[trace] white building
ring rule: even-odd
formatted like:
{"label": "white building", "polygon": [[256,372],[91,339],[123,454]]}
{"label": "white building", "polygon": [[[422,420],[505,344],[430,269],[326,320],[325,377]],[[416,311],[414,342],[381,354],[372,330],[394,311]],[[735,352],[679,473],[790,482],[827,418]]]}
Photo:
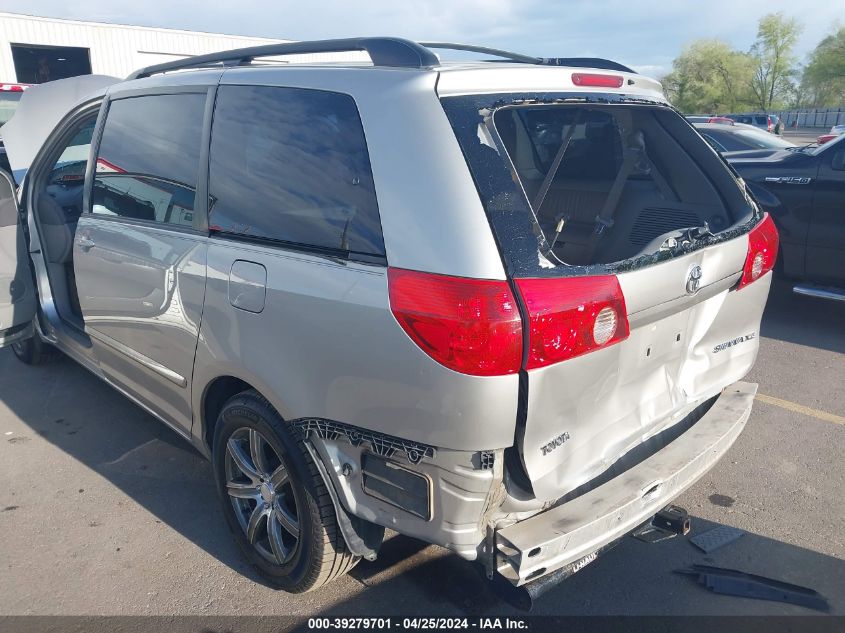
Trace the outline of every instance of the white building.
{"label": "white building", "polygon": [[[40,83],[65,77],[90,73],[123,77],[140,68],[189,56],[236,48],[289,41],[169,29],[59,19],[0,12],[0,83]],[[307,56],[290,56],[291,61],[328,61],[341,57],[336,55]],[[342,54],[342,59],[350,59],[350,54]]]}

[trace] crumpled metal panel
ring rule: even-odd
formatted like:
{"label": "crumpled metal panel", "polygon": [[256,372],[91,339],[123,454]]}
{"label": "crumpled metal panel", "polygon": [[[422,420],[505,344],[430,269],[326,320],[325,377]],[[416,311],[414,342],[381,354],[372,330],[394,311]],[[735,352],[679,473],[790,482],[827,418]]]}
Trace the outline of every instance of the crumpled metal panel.
{"label": "crumpled metal panel", "polygon": [[[635,281],[622,274],[619,278],[626,298],[650,293],[652,307],[630,315],[631,336],[619,344],[552,366],[529,371],[528,412],[521,444],[523,460],[538,500],[555,500],[599,475],[631,449],[680,421],[694,406],[720,392],[724,386],[745,376],[756,360],[760,322],[771,279],[771,274],[736,292],[728,289],[736,279],[734,263],[727,258],[723,267],[724,281],[713,281],[717,292],[707,299],[707,288],[702,289],[699,296],[675,299],[680,305],[672,305],[670,283],[682,283],[654,268]],[[570,438],[552,450],[543,451],[550,441],[566,433]],[[693,253],[686,264],[701,260],[700,254]],[[674,260],[685,270],[683,261]],[[724,344],[740,340],[735,346]]]}
{"label": "crumpled metal panel", "polygon": [[725,388],[708,412],[684,434],[650,457],[608,482],[573,500],[496,531],[498,572],[517,586],[538,578],[579,560],[589,562],[591,554],[633,529],[668,504],[709,470],[727,451],[742,431],[749,416],[757,389],[757,384],[738,382]]}

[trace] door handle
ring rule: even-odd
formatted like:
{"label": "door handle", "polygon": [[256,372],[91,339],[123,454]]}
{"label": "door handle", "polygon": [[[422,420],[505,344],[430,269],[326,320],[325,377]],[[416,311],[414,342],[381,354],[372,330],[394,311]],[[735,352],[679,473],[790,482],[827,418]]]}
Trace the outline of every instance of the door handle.
{"label": "door handle", "polygon": [[86,236],[82,236],[77,239],[77,244],[82,250],[86,252],[95,246],[95,242]]}

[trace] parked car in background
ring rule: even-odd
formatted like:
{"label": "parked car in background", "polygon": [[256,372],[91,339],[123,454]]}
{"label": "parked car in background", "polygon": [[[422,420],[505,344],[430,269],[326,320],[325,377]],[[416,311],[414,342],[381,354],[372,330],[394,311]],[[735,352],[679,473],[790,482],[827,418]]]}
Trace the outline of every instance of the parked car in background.
{"label": "parked car in background", "polygon": [[[741,381],[757,359],[761,316],[769,293],[778,240],[773,221],[748,195],[740,179],[667,102],[658,82],[602,59],[538,59],[495,50],[507,62],[441,62],[432,48],[492,53],[486,48],[369,38],[269,45],[190,58],[143,69],[126,80],[85,75],[29,89],[12,121],[3,128],[19,187],[0,177],[0,318],[6,343],[24,363],[42,362],[51,344],[172,427],[210,459],[223,515],[246,558],[266,579],[291,592],[309,591],[349,571],[361,557],[375,558],[386,528],[451,549],[509,587],[554,583],[585,566],[619,539],[651,518],[713,467],[744,430],[757,387]],[[368,50],[373,65],[250,63],[258,57]]]}
{"label": "parked car in background", "polygon": [[734,121],[726,117],[714,116],[691,115],[684,117],[691,123],[714,123],[728,125],[734,125]]}
{"label": "parked car in background", "polygon": [[845,133],[845,125],[834,125],[831,129],[829,133],[821,135],[817,139],[817,144],[822,145],[832,140]]}
{"label": "parked car in background", "polygon": [[[29,87],[29,84],[7,83],[0,83],[0,126],[6,123],[12,116],[25,89]],[[1,137],[0,140],[0,169],[10,171],[7,155]]]}
{"label": "parked car in background", "polygon": [[749,114],[727,114],[723,117],[729,118],[736,122],[753,126],[771,133],[774,133],[774,121],[771,114],[763,113],[751,113]]}
{"label": "parked car in background", "polygon": [[770,213],[779,230],[781,241],[781,269],[783,274],[795,282],[794,292],[823,298],[845,300],[845,166],[845,135],[841,135],[822,146],[809,145],[789,148],[727,153],[723,155],[743,178],[759,205]]}
{"label": "parked car in background", "polygon": [[732,126],[726,126],[719,124],[700,123],[693,125],[713,148],[720,152],[726,152],[761,149],[783,149],[796,146],[793,143],[749,125],[741,124],[736,124]]}

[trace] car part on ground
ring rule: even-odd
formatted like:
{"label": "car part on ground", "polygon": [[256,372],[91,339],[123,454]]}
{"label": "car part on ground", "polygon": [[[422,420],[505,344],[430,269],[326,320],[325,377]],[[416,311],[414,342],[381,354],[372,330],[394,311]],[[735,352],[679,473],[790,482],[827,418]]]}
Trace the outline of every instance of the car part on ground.
{"label": "car part on ground", "polygon": [[689,568],[676,570],[675,573],[695,577],[698,583],[715,593],[725,595],[782,602],[796,605],[827,613],[830,609],[826,598],[814,590],[778,580],[727,568],[696,564]]}
{"label": "car part on ground", "polygon": [[694,536],[690,538],[690,542],[707,554],[738,539],[744,535],[745,531],[731,526],[723,525],[716,528]]}

